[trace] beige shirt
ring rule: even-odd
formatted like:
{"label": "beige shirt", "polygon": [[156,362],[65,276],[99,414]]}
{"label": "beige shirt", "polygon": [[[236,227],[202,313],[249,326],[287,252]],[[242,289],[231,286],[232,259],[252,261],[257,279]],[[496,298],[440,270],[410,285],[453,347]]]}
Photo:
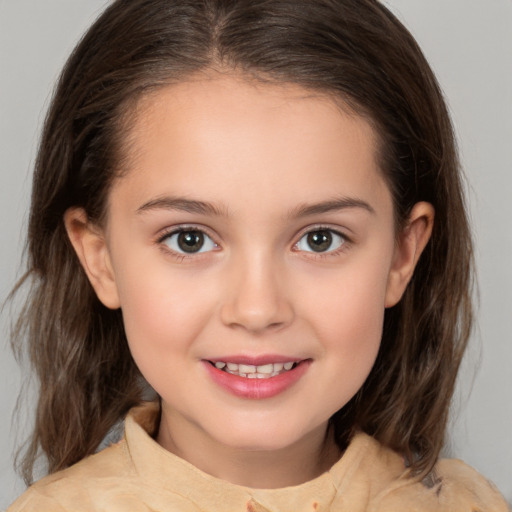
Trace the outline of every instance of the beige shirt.
{"label": "beige shirt", "polygon": [[405,478],[404,459],[363,433],[356,435],[340,460],[327,472],[313,480],[297,486],[270,490],[253,489],[235,485],[208,475],[158,445],[148,433],[155,432],[158,410],[155,404],[146,404],[131,411],[126,420],[124,438],[119,442],[67,469],[44,478],[36,483],[9,508],[8,512],[30,511],[47,512],[107,512],[329,512],[507,512],[508,508],[498,491],[472,468],[457,460],[441,460],[436,467],[437,480],[428,485]]}

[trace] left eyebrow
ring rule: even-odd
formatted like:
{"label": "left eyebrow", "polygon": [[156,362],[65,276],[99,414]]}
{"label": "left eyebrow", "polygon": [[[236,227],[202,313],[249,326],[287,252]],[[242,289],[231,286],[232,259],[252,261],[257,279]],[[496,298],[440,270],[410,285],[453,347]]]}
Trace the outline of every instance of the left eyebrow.
{"label": "left eyebrow", "polygon": [[373,207],[365,201],[355,198],[343,197],[341,198],[335,199],[313,204],[303,204],[292,210],[289,215],[291,217],[303,217],[347,209],[358,208],[368,211],[370,214],[375,215],[376,213]]}

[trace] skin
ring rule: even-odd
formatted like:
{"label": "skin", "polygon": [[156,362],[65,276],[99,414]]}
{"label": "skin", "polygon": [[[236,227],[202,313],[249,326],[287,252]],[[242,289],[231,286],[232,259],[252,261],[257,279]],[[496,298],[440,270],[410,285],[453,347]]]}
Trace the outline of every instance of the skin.
{"label": "skin", "polygon": [[[162,419],[157,439],[162,446],[210,474],[238,484],[262,488],[275,488],[303,483],[326,471],[341,455],[326,433],[328,419],[351,399],[367,378],[379,350],[384,310],[399,301],[431,232],[434,214],[430,204],[417,203],[403,232],[396,233],[390,192],[376,161],[377,136],[364,119],[341,108],[332,100],[291,85],[260,85],[237,76],[207,76],[164,88],[142,100],[130,136],[129,164],[111,190],[105,227],[90,224],[84,211],[74,207],[64,215],[68,234],[100,300],[109,308],[122,308],[130,349],[142,373],[162,398]],[[293,386],[271,398],[252,399],[236,396],[217,385],[206,372],[204,361],[234,355],[279,354],[294,360],[308,360],[307,370]],[[201,253],[183,254],[176,252],[176,236],[165,236],[180,226],[204,232],[209,238]],[[328,250],[316,253],[307,242],[307,233],[321,229],[340,233]],[[201,201],[201,209],[183,200]]]}

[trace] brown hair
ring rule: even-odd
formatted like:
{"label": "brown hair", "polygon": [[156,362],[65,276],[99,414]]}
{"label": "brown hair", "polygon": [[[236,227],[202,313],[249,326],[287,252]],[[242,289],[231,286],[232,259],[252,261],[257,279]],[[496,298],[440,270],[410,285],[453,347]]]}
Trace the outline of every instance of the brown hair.
{"label": "brown hair", "polygon": [[26,481],[31,481],[34,461],[41,450],[47,456],[50,472],[64,468],[94,451],[111,426],[142,398],[142,380],[128,350],[120,312],[107,309],[97,299],[70,244],[63,223],[63,213],[71,206],[83,207],[92,221],[102,222],[109,188],[123,155],[123,139],[138,100],[149,91],[210,68],[230,69],[263,81],[292,83],[331,94],[371,121],[381,139],[380,163],[393,195],[398,226],[402,226],[415,202],[428,201],[435,207],[436,217],[432,237],[400,304],[386,311],[381,349],[370,376],[355,397],[330,420],[338,443],[342,446],[357,427],[408,457],[414,472],[424,475],[433,467],[442,445],[454,382],[471,327],[472,250],[454,138],[448,113],[435,77],[412,36],[388,10],[375,0],[117,0],[108,7],[76,47],[62,74],[45,123],[35,169],[28,239],[28,270],[24,282],[30,283],[30,292],[13,334],[13,346],[26,348],[40,384],[35,428],[21,468]]}

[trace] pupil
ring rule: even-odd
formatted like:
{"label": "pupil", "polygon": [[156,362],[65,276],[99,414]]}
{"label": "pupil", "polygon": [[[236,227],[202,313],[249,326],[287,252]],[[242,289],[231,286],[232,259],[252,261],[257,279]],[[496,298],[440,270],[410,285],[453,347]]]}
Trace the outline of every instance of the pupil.
{"label": "pupil", "polygon": [[323,252],[329,249],[332,243],[332,234],[326,230],[322,230],[310,233],[307,238],[308,244],[313,251],[318,252]]}
{"label": "pupil", "polygon": [[178,244],[181,250],[185,252],[190,253],[198,252],[202,247],[204,243],[204,236],[201,232],[197,231],[184,231],[179,234],[178,239]]}

